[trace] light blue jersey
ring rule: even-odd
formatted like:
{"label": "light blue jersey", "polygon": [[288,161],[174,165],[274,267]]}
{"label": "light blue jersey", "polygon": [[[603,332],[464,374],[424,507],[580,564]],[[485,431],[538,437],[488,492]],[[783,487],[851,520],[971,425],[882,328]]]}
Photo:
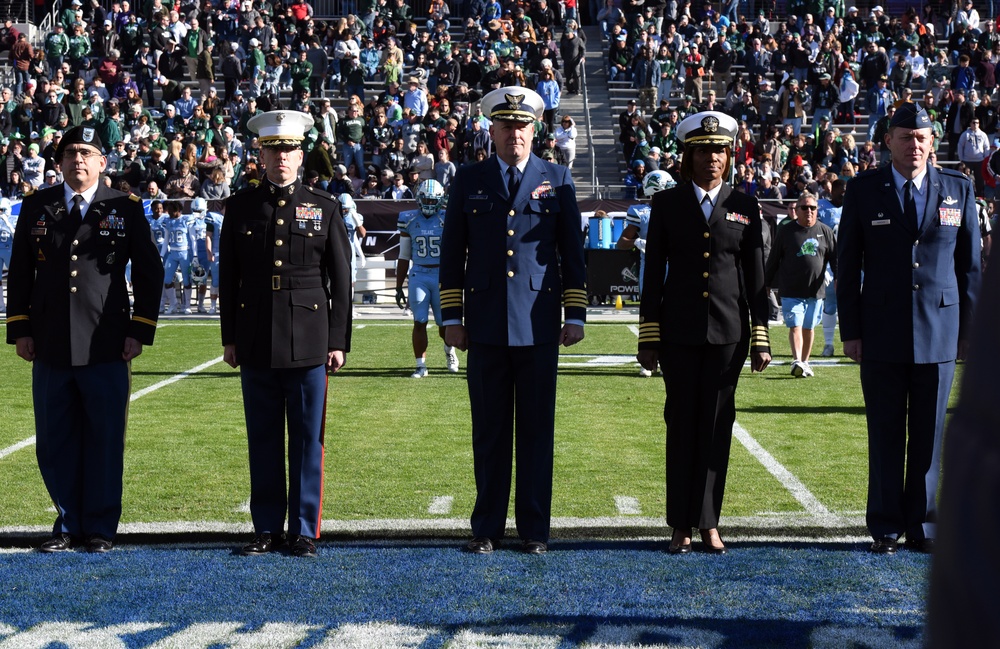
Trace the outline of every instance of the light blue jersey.
{"label": "light blue jersey", "polygon": [[435,322],[440,326],[441,321],[440,304],[440,291],[438,275],[438,266],[440,262],[440,246],[445,214],[442,209],[428,218],[418,210],[411,210],[400,213],[397,225],[401,234],[406,233],[411,238],[411,265],[408,277],[409,283],[409,303],[415,322],[428,323],[429,313],[433,309]]}
{"label": "light blue jersey", "polygon": [[439,264],[441,238],[444,225],[444,211],[440,210],[431,217],[426,217],[418,210],[403,211],[399,216],[397,226],[400,232],[408,234],[411,239],[411,264],[423,266],[431,265],[435,266]]}
{"label": "light blue jersey", "polygon": [[201,213],[200,215],[196,214],[182,216],[181,218],[189,219],[191,231],[191,237],[193,241],[193,248],[195,256],[198,257],[199,261],[204,265],[207,259],[207,224],[206,213]]}
{"label": "light blue jersey", "polygon": [[195,244],[191,217],[181,216],[177,218],[166,216],[159,219],[166,233],[167,253],[164,259],[165,283],[172,283],[176,272],[180,269],[183,284],[189,288],[191,281],[190,276],[192,253]]}
{"label": "light blue jersey", "polygon": [[213,261],[207,266],[212,279],[213,288],[218,286],[220,254],[219,256],[221,234],[224,218],[221,213],[209,211],[206,216],[206,229],[211,228],[210,232],[213,255]]}
{"label": "light blue jersey", "polygon": [[[834,232],[835,238],[839,231],[839,225],[842,213],[842,207],[836,207],[827,199],[822,199],[818,201],[818,221],[828,226]],[[837,313],[837,307],[836,292],[833,288],[832,283],[834,279],[831,267],[828,263],[825,272],[826,297],[824,301],[824,313],[831,315]]]}
{"label": "light blue jersey", "polygon": [[10,267],[13,238],[17,220],[17,216],[6,214],[0,215],[0,272]]}
{"label": "light blue jersey", "polygon": [[[627,211],[625,219],[626,223],[626,227],[630,225],[638,228],[637,238],[645,240],[647,237],[651,210],[649,203],[641,203],[630,206]],[[645,265],[645,254],[643,250],[640,254],[639,286],[640,294],[642,290]]]}
{"label": "light blue jersey", "polygon": [[167,252],[166,230],[162,223],[162,219],[167,217],[153,218],[148,217],[152,238],[160,254],[161,260],[166,256]]}

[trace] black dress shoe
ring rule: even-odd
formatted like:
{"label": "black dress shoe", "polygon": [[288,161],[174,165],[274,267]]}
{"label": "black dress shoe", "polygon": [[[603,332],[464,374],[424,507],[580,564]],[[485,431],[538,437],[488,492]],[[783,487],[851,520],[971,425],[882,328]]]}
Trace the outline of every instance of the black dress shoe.
{"label": "black dress shoe", "polygon": [[907,550],[919,552],[921,553],[932,554],[934,549],[934,539],[925,538],[923,539],[906,539],[905,546]]}
{"label": "black dress shoe", "polygon": [[256,534],[251,542],[242,548],[241,553],[246,556],[256,556],[266,554],[274,551],[280,547],[282,543],[280,536],[268,533]]}
{"label": "black dress shoe", "polygon": [[870,547],[870,552],[877,554],[881,554],[888,555],[895,554],[898,548],[898,543],[896,539],[889,537],[884,537],[875,540]]}
{"label": "black dress shoe", "polygon": [[521,549],[523,553],[531,555],[542,555],[547,553],[547,544],[541,541],[529,540],[522,541]]}
{"label": "black dress shoe", "polygon": [[314,539],[305,536],[299,535],[292,541],[290,549],[291,556],[300,557],[312,558],[317,556],[316,548],[314,543]]}
{"label": "black dress shoe", "polygon": [[475,537],[465,546],[465,550],[470,553],[477,554],[489,554],[499,547],[499,540],[495,543],[488,537]]}
{"label": "black dress shoe", "polygon": [[86,551],[89,553],[107,553],[113,549],[113,542],[110,540],[100,536],[95,535],[88,538],[86,542]]}
{"label": "black dress shoe", "polygon": [[687,543],[675,545],[672,542],[668,547],[667,552],[672,555],[688,554],[692,552],[692,547],[691,542]]}
{"label": "black dress shoe", "polygon": [[[724,545],[716,546],[710,544],[709,542],[711,539],[709,534],[711,530],[699,530],[702,538],[702,551],[709,554],[716,555],[723,555],[727,553],[727,549]],[[721,536],[719,540],[721,544]]]}
{"label": "black dress shoe", "polygon": [[69,534],[61,533],[57,533],[39,546],[38,551],[44,553],[54,553],[68,551],[73,548],[73,539]]}

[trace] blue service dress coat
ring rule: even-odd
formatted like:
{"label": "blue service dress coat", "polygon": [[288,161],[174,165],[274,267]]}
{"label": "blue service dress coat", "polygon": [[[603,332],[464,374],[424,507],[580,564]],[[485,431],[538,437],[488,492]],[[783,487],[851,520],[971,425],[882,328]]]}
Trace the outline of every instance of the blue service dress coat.
{"label": "blue service dress coat", "polygon": [[961,174],[928,166],[926,180],[926,206],[915,229],[904,216],[890,165],[854,178],[848,185],[839,229],[837,294],[842,341],[862,341],[861,383],[865,398],[869,441],[869,484],[866,522],[874,539],[898,538],[905,533],[907,541],[919,542],[935,537],[936,497],[945,416],[960,340],[967,340],[980,280],[980,236],[972,182]]}
{"label": "blue service dress coat", "polygon": [[517,481],[515,511],[518,533],[523,540],[548,542],[551,501],[556,375],[562,319],[584,323],[587,305],[581,219],[569,170],[530,155],[515,196],[509,196],[497,157],[461,168],[451,186],[443,234],[440,273],[443,324],[464,323],[469,341],[467,372],[471,402],[477,499],[471,520],[473,535],[499,540],[504,534],[511,482],[515,410],[517,417]]}

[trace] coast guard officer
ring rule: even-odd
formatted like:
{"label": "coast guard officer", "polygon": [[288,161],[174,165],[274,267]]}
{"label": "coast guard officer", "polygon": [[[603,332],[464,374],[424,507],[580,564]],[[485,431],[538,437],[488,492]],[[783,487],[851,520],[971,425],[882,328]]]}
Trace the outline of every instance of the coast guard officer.
{"label": "coast guard officer", "polygon": [[930,120],[924,108],[908,102],[897,109],[884,141],[892,153],[892,164],[861,175],[848,184],[839,231],[839,273],[837,293],[844,354],[861,364],[860,375],[865,400],[869,443],[869,480],[866,521],[874,541],[870,551],[882,554],[894,553],[903,534],[908,548],[930,553],[935,535],[937,489],[944,420],[957,358],[964,358],[973,308],[980,281],[980,242],[973,184],[960,173],[935,168],[926,162],[934,141]]}
{"label": "coast guard officer", "polygon": [[[57,512],[52,537],[38,548],[43,552],[62,552],[81,542],[90,553],[111,551],[121,514],[124,441],[130,390],[130,361],[154,340],[163,270],[139,197],[107,188],[100,178],[107,165],[101,140],[94,129],[80,126],[67,131],[56,151],[66,181],[25,196],[15,233],[9,279],[7,342],[15,345],[18,356],[32,363],[32,384],[39,469]],[[124,269],[131,260],[134,306],[130,308]]]}
{"label": "coast guard officer", "polygon": [[737,191],[723,179],[729,174],[738,122],[722,112],[706,111],[686,117],[677,127],[678,138],[685,142],[681,169],[682,183],[653,195],[646,247],[646,263],[641,303],[638,362],[652,372],[660,361],[666,386],[667,468],[667,524],[674,528],[669,553],[690,553],[692,528],[699,528],[706,553],[721,554],[727,552],[717,530],[724,494],[735,413],[735,393],[742,366],[750,353],[752,371],[763,371],[770,362],[767,292],[764,281],[763,243],[760,209],[756,199]]}
{"label": "coast guard officer", "polygon": [[[301,142],[314,120],[306,113],[278,110],[252,117],[247,126],[258,134],[267,177],[259,185],[228,198],[220,242],[220,305],[224,360],[234,368],[239,365],[247,426],[251,485],[250,509],[256,536],[242,550],[245,555],[261,555],[281,547],[287,512],[290,551],[294,556],[315,557],[315,539],[319,537],[323,488],[324,435],[328,373],[339,371],[349,350],[351,275],[350,250],[337,199],[325,192],[304,185],[297,176],[303,161]],[[286,415],[288,431],[288,487],[286,496],[285,449]]]}
{"label": "coast guard officer", "polygon": [[546,553],[550,527],[556,379],[559,344],[570,346],[582,340],[587,303],[580,213],[569,171],[530,154],[535,122],[543,113],[543,100],[533,91],[517,86],[495,89],[482,99],[483,112],[493,121],[490,130],[496,154],[485,161],[460,168],[450,188],[440,259],[441,303],[446,344],[468,351],[467,372],[472,416],[474,463],[477,497],[471,520],[473,538],[465,548],[478,555],[493,552],[504,535],[510,494],[515,424],[517,430],[515,509],[516,524],[523,551],[532,554]]}

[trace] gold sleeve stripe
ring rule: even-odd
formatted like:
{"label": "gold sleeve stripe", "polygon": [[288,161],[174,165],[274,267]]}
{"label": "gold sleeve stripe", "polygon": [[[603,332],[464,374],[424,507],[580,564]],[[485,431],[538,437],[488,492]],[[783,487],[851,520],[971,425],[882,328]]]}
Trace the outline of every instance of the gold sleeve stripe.
{"label": "gold sleeve stripe", "polygon": [[24,315],[16,315],[14,316],[7,316],[7,323],[22,321],[28,321],[30,316]]}
{"label": "gold sleeve stripe", "polygon": [[461,295],[464,289],[457,288],[453,289],[441,289],[441,296],[448,295],[452,295],[454,294]]}
{"label": "gold sleeve stripe", "polygon": [[133,316],[132,320],[139,323],[149,325],[155,327],[157,326],[157,321],[137,316]]}
{"label": "gold sleeve stripe", "polygon": [[649,323],[643,323],[639,325],[640,332],[645,332],[654,331],[658,333],[660,327],[658,322],[651,322]]}
{"label": "gold sleeve stripe", "polygon": [[640,335],[638,342],[641,343],[655,343],[660,342],[660,338],[658,334],[652,334],[648,335]]}
{"label": "gold sleeve stripe", "polygon": [[462,308],[463,304],[462,300],[443,300],[442,298],[440,306],[443,308]]}
{"label": "gold sleeve stripe", "polygon": [[570,288],[563,291],[564,294],[571,294],[586,295],[587,293],[585,289],[580,289]]}

